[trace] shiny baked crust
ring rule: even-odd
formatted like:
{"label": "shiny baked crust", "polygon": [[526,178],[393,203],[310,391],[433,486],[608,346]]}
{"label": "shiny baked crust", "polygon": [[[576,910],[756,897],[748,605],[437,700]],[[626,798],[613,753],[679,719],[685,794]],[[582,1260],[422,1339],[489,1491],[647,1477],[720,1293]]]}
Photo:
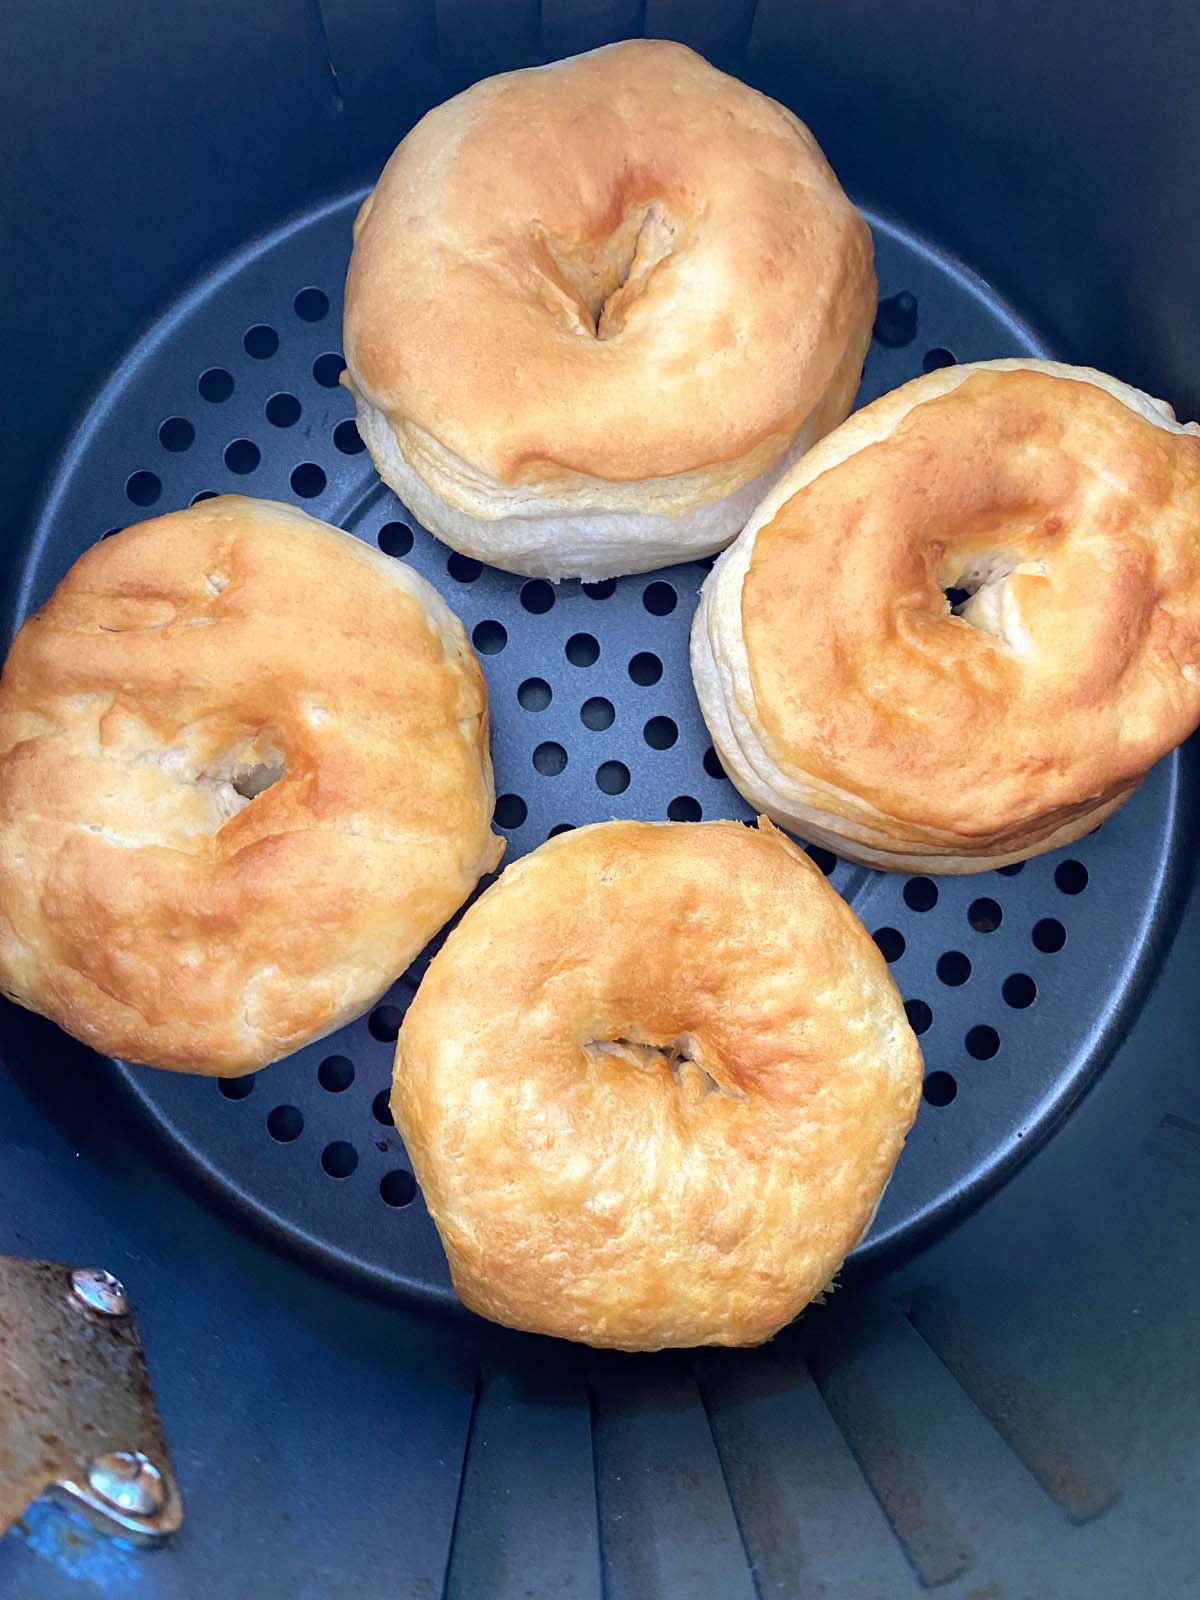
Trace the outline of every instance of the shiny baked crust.
{"label": "shiny baked crust", "polygon": [[510,1326],[630,1350],[703,1344],[754,1344],[769,1338],[826,1286],[869,1223],[916,1113],[922,1060],[885,963],[858,920],[803,853],[769,825],[610,822],[560,835],[513,865],[468,911],[432,963],[404,1022],[397,1048],[392,1110],[448,1256],[456,1291],[470,1308]]}
{"label": "shiny baked crust", "polygon": [[411,569],[286,505],[223,496],[133,527],[87,550],[17,636],[0,681],[0,983],[7,994],[105,1054],[190,1072],[233,1075],[254,1069],[343,1024],[376,1000],[498,860],[503,844],[489,831],[493,800],[484,682],[460,625],[433,589]]}
{"label": "shiny baked crust", "polygon": [[[1099,372],[1047,362],[1008,360],[947,368],[916,380],[853,415],[781,480],[707,579],[692,632],[692,664],[700,704],[727,773],[750,802],[789,828],[858,861],[885,868],[970,872],[1010,863],[1079,838],[1128,798],[1152,764],[1188,736],[1200,721],[1200,430],[1179,425],[1169,407]],[[946,589],[972,591],[954,614]]]}
{"label": "shiny baked crust", "polygon": [[430,112],[398,147],[358,216],[345,302],[345,353],[361,431],[382,476],[423,521],[455,548],[494,564],[543,576],[611,576],[718,549],[737,531],[797,441],[807,447],[850,409],[870,333],[876,294],[870,235],[806,128],[786,109],[671,42],[638,40],[483,81]]}

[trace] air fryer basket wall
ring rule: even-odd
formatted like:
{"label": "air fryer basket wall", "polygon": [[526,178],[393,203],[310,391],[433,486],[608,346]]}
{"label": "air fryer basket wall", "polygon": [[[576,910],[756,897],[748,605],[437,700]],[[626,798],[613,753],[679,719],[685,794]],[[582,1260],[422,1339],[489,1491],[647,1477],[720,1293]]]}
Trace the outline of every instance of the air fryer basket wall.
{"label": "air fryer basket wall", "polygon": [[[824,862],[892,956],[932,1071],[918,1129],[874,1236],[833,1298],[762,1352],[610,1359],[486,1328],[451,1307],[440,1253],[378,1099],[410,976],[372,1017],[230,1097],[213,1085],[105,1066],[41,1021],[9,1009],[0,1021],[0,1251],[104,1264],[133,1292],[189,1515],[183,1534],[153,1559],[107,1546],[39,1508],[0,1547],[0,1592],[18,1599],[100,1594],[571,1596],[907,1596],[1173,1597],[1200,1593],[1200,1543],[1188,1481],[1200,1428],[1195,1182],[1200,1171],[1194,753],[1186,749],[1100,834],[1019,874],[917,885]],[[477,76],[638,33],[679,37],[795,108],[875,226],[884,307],[864,384],[865,399],[940,361],[1033,350],[1097,364],[1197,414],[1200,330],[1191,311],[1200,247],[1192,158],[1200,131],[1200,14],[1181,6],[980,8],[839,6],[403,4],[345,0],[70,7],[15,0],[2,59],[5,350],[6,619],[11,630],[80,550],[114,526],[230,486],[293,499],[412,560],[441,586],[477,637],[495,701],[502,822],[519,852],[560,824],[627,815],[745,815],[711,758],[686,677],[683,641],[701,570],[686,567],[590,592],[531,585],[454,561],[373,481],[336,379],[340,290],[354,197],[421,111]]]}

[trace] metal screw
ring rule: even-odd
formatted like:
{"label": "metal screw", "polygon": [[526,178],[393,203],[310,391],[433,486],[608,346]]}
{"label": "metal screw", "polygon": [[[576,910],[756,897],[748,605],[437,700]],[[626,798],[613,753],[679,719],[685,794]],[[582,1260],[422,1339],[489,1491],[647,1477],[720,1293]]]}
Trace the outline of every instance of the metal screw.
{"label": "metal screw", "polygon": [[146,1518],[154,1517],[163,1510],[167,1500],[166,1489],[160,1471],[142,1451],[122,1451],[106,1453],[92,1462],[88,1469],[88,1484],[97,1497],[120,1512]]}
{"label": "metal screw", "polygon": [[115,1277],[104,1269],[73,1269],[71,1276],[72,1289],[77,1298],[94,1311],[104,1315],[116,1317],[127,1315],[131,1309],[124,1285]]}

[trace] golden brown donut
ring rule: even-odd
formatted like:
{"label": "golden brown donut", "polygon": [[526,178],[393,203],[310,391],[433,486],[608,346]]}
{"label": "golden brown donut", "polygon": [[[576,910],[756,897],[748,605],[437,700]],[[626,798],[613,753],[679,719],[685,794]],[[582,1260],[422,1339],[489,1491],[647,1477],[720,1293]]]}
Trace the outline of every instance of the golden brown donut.
{"label": "golden brown donut", "polygon": [[483,81],[430,112],[400,144],[358,216],[345,300],[344,349],[361,432],[381,476],[425,524],[455,549],[500,567],[537,576],[600,579],[708,554],[728,543],[783,465],[846,415],[856,391],[877,297],[869,230],[840,187],[808,130],[786,108],[714,69],[682,44],[639,40]]}
{"label": "golden brown donut", "polygon": [[699,699],[725,770],[747,800],[792,830],[862,863],[891,869],[972,872],[1013,862],[1082,837],[1128,798],[1154,762],[1193,732],[1200,710],[1200,427],[1179,425],[1169,406],[1094,370],[1029,360],[1004,360],[943,369],[908,384],[855,414],[781,480],[707,579],[692,633],[692,664]]}
{"label": "golden brown donut", "polygon": [[737,824],[603,823],[556,837],[515,864],[470,908],[428,969],[398,1038],[392,1108],[448,1257],[456,1291],[471,1309],[513,1327],[629,1350],[704,1344],[752,1345],[769,1338],[823,1289],[869,1224],[916,1113],[922,1074],[920,1053],[883,959],[855,916],[801,851],[764,821],[756,831]]}
{"label": "golden brown donut", "polygon": [[102,1053],[190,1072],[235,1075],[257,1068],[340,1026],[373,1003],[497,862],[503,845],[489,830],[493,799],[484,681],[458,622],[424,578],[355,539],[282,504],[226,496],[133,527],[87,551],[17,636],[0,681],[0,985],[10,998],[47,1016]]}

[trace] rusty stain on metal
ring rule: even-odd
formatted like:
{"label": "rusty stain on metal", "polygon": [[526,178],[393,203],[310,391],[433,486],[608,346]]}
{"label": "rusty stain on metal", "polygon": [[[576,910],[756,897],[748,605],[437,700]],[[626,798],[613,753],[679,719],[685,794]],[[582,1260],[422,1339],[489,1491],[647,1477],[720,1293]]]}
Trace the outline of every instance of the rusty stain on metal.
{"label": "rusty stain on metal", "polygon": [[[176,1528],[183,1518],[178,1489],[148,1378],[134,1316],[106,1314],[82,1301],[73,1287],[73,1268],[68,1265],[0,1256],[0,1535],[38,1498],[50,1491],[102,1529],[138,1542],[153,1542]],[[141,1452],[159,1472],[164,1487],[161,1508],[149,1516],[109,1505],[91,1486],[93,1463],[115,1452]]]}

